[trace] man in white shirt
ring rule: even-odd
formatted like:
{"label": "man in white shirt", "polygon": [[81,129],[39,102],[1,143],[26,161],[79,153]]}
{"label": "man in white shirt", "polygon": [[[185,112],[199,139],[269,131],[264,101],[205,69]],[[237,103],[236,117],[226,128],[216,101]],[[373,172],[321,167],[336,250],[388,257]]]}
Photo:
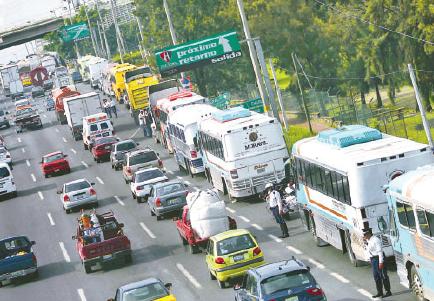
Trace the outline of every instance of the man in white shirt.
{"label": "man in white shirt", "polygon": [[116,102],[112,97],[109,101],[110,109],[111,111],[115,116],[117,119],[117,115]]}
{"label": "man in white shirt", "polygon": [[272,183],[268,183],[265,187],[266,193],[266,200],[271,210],[276,221],[279,225],[283,234],[282,235],[278,237],[283,238],[289,237],[288,229],[286,223],[282,217],[283,213],[283,206],[281,197],[279,192],[275,189],[274,190],[274,186]]}
{"label": "man in white shirt", "polygon": [[[384,264],[384,255],[381,240],[376,236],[372,235],[372,228],[364,229],[364,239],[367,243],[367,248],[370,254],[370,259],[373,272],[374,279],[376,284],[377,294],[371,297],[373,298],[388,297],[392,295],[390,288],[390,283],[386,267]],[[386,292],[383,296],[383,285]]]}

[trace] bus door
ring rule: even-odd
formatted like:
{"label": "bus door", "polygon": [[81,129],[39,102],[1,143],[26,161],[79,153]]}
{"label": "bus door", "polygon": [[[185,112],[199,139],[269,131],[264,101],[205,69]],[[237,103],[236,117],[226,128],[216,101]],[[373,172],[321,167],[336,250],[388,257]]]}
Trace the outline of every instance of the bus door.
{"label": "bus door", "polygon": [[[407,271],[405,266],[402,248],[402,244],[400,238],[398,227],[398,222],[395,217],[395,210],[394,206],[389,206],[388,224],[389,228],[387,232],[387,229],[382,228],[381,223],[379,223],[379,229],[384,233],[389,233],[385,235],[389,237],[394,252],[396,265],[397,265],[397,272],[400,279],[401,283],[405,283],[407,278]],[[397,208],[397,210],[402,210],[405,213],[403,206],[402,208]]]}

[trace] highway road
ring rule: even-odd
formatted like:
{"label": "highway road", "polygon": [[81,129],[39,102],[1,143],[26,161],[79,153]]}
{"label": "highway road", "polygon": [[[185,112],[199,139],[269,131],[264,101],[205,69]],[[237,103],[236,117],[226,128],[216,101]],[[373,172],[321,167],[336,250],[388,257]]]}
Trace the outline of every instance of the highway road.
{"label": "highway road", "polygon": [[[173,291],[179,301],[203,300],[207,301],[234,300],[233,289],[220,289],[215,281],[210,281],[203,254],[191,255],[180,241],[173,221],[169,219],[158,221],[152,217],[147,204],[137,204],[119,172],[112,170],[109,163],[95,163],[89,152],[84,150],[82,142],[73,140],[68,127],[57,123],[53,112],[42,111],[43,129],[16,134],[12,128],[0,132],[5,137],[14,161],[13,173],[18,187],[18,197],[0,202],[0,237],[22,234],[37,242],[34,248],[37,256],[41,274],[38,280],[9,285],[0,289],[0,301],[18,300],[22,301],[33,300],[55,301],[66,300],[106,300],[114,295],[116,288],[124,284],[153,276],[158,277],[164,281],[173,283]],[[369,300],[375,289],[369,266],[356,268],[351,265],[346,254],[342,254],[332,247],[316,247],[310,233],[306,232],[298,219],[289,221],[290,238],[282,240],[278,238],[280,229],[266,210],[264,202],[256,201],[231,203],[225,197],[228,213],[237,220],[239,228],[247,228],[255,234],[268,262],[287,259],[296,256],[310,266],[313,274],[324,290],[329,300]],[[100,203],[99,213],[113,209],[119,221],[125,223],[125,232],[132,242],[133,264],[85,274],[71,237],[75,234],[79,213],[65,214],[56,191],[64,182],[85,177],[95,183]],[[119,106],[120,111],[119,118],[114,120],[116,135],[123,139],[133,137],[143,146],[147,145],[159,152],[164,162],[169,178],[181,178],[189,185],[191,190],[209,188],[209,184],[204,177],[191,178],[179,170],[175,160],[159,145],[155,145],[151,139],[145,139],[123,106]],[[61,150],[68,155],[72,170],[70,174],[44,179],[38,162],[43,155],[56,150]],[[391,271],[391,279],[393,296],[385,300],[414,300],[410,292],[399,284],[396,272]],[[89,86],[82,84],[78,86],[81,92],[91,91]],[[42,100],[37,100],[38,104],[43,111]]]}

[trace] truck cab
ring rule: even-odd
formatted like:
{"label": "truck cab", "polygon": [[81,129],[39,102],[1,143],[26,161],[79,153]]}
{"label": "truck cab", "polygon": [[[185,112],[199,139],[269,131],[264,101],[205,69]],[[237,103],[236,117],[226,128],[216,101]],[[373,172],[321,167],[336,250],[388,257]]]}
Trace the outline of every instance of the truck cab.
{"label": "truck cab", "polygon": [[114,132],[114,129],[112,124],[106,113],[97,113],[83,118],[83,134],[82,132],[83,139],[84,149],[89,149],[89,145],[92,140],[98,137],[104,137],[113,136]]}

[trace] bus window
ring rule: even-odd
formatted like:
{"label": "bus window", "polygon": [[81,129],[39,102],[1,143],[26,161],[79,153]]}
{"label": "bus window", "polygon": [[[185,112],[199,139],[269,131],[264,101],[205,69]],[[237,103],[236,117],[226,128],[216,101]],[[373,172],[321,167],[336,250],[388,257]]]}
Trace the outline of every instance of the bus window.
{"label": "bus window", "polygon": [[351,204],[350,192],[348,178],[345,176],[343,176],[342,179],[343,186],[344,198],[345,201],[344,202],[348,204]]}
{"label": "bus window", "polygon": [[426,215],[428,222],[430,230],[430,236],[433,237],[434,237],[434,213],[428,212],[426,212]]}
{"label": "bus window", "polygon": [[397,213],[400,224],[406,227],[408,227],[408,223],[405,210],[404,205],[403,203],[397,202],[396,205],[397,209]]}
{"label": "bus window", "polygon": [[415,230],[416,227],[415,222],[415,217],[413,209],[410,205],[399,202],[396,203],[397,207],[397,211],[399,220],[401,224],[402,225],[411,229]]}
{"label": "bus window", "polygon": [[417,209],[417,220],[418,218],[419,226],[421,231],[424,235],[431,236],[430,230],[427,218],[425,214],[425,211],[421,209]]}
{"label": "bus window", "polygon": [[408,227],[414,230],[416,229],[415,216],[414,211],[411,205],[404,204],[405,209],[407,216],[408,223]]}
{"label": "bus window", "polygon": [[331,172],[327,170],[324,170],[324,178],[325,190],[328,196],[334,196],[333,185],[333,181],[331,176]]}

